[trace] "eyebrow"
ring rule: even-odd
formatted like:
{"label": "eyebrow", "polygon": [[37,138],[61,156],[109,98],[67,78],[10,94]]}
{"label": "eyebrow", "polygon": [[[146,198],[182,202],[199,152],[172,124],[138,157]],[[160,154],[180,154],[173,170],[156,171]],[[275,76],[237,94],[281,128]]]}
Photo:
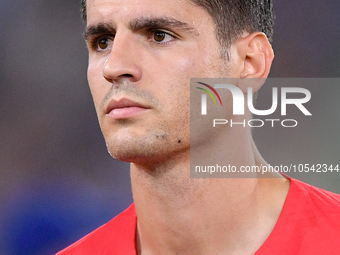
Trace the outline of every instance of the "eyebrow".
{"label": "eyebrow", "polygon": [[129,25],[130,25],[130,29],[133,31],[136,31],[144,29],[152,29],[163,28],[168,29],[175,28],[185,30],[193,30],[194,28],[190,26],[190,25],[186,23],[172,18],[166,17],[143,17],[131,21]]}
{"label": "eyebrow", "polygon": [[83,35],[84,39],[87,40],[91,37],[100,34],[113,34],[116,32],[115,28],[110,25],[111,24],[103,23],[98,23],[97,25],[93,25],[93,26],[86,27],[86,29]]}
{"label": "eyebrow", "polygon": [[[134,32],[145,29],[150,29],[150,30],[159,28],[170,29],[193,30],[196,30],[187,23],[172,18],[166,17],[143,17],[132,20],[129,24],[129,28]],[[108,23],[99,23],[96,25],[87,26],[83,36],[85,40],[93,36],[100,34],[115,34],[116,30],[113,26]]]}

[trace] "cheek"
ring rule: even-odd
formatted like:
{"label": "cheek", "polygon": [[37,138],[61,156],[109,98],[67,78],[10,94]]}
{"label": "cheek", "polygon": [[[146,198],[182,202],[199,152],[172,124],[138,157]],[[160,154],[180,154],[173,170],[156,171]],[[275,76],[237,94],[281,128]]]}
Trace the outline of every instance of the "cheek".
{"label": "cheek", "polygon": [[170,88],[170,92],[168,93],[168,97],[165,105],[168,105],[167,114],[170,121],[169,126],[171,126],[174,132],[179,134],[187,131],[190,127],[190,89],[189,91],[190,85],[190,80],[181,80],[183,81],[178,81],[175,85],[171,84]]}
{"label": "cheek", "polygon": [[101,67],[99,65],[95,65],[89,64],[87,75],[89,86],[92,96],[97,112],[98,112],[100,104],[104,97],[107,89],[106,90],[105,80],[103,76],[102,75]]}
{"label": "cheek", "polygon": [[173,121],[175,126],[185,128],[189,125],[190,121],[190,78],[200,77],[203,71],[203,68],[194,54],[194,52],[187,51],[186,54],[182,53],[177,55],[172,61],[167,61],[166,68],[160,65],[156,76],[161,77],[162,85],[159,89],[159,97],[164,103],[165,108],[169,119]]}

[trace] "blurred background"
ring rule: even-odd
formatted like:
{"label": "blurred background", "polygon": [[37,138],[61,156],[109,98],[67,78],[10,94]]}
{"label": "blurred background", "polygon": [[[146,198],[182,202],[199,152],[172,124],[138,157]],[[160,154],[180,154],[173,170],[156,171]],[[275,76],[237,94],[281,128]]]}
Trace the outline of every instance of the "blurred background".
{"label": "blurred background", "polygon": [[[132,202],[129,178],[128,164],[115,161],[108,155],[98,124],[86,78],[87,52],[82,36],[84,25],[80,17],[80,5],[78,0],[24,0],[0,0],[0,189],[0,255],[30,255],[53,254],[106,222],[123,210]],[[336,0],[274,0],[277,18],[273,45],[276,55],[270,77],[340,77],[340,2]],[[310,90],[317,98],[312,108],[317,118],[295,130],[254,130],[255,139],[261,152],[270,164],[307,163],[320,163],[329,162],[340,164],[339,156],[340,104],[338,98],[340,87],[317,84],[310,84]],[[319,176],[303,175],[296,177],[320,187],[340,193],[340,173]],[[267,92],[263,91],[259,96],[265,97]]]}

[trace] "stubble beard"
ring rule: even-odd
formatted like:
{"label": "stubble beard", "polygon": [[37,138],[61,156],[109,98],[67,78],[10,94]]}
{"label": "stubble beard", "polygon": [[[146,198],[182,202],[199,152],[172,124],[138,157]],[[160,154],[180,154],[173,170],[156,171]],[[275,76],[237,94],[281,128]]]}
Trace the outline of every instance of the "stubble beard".
{"label": "stubble beard", "polygon": [[140,164],[147,164],[158,163],[162,161],[168,160],[174,155],[178,153],[182,150],[188,150],[190,146],[190,115],[189,104],[187,107],[179,105],[177,109],[171,111],[179,114],[176,119],[173,114],[163,112],[161,120],[153,121],[148,121],[149,128],[142,124],[138,127],[138,121],[130,120],[121,120],[122,129],[127,128],[120,134],[113,134],[111,129],[103,132],[109,154],[114,158],[118,160]]}

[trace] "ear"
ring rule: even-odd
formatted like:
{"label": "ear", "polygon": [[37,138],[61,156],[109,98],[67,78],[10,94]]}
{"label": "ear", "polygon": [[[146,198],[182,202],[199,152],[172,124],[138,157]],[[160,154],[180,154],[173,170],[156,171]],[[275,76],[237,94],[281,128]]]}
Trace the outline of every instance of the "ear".
{"label": "ear", "polygon": [[246,79],[242,82],[239,83],[239,87],[245,95],[247,92],[247,86],[248,88],[250,83],[254,93],[259,90],[264,83],[269,74],[273,59],[274,59],[274,53],[271,45],[268,40],[267,36],[261,32],[255,32],[245,36],[247,37],[240,38],[236,44],[239,54],[243,63],[242,68],[240,75],[241,81],[244,78],[254,78],[250,80]]}

